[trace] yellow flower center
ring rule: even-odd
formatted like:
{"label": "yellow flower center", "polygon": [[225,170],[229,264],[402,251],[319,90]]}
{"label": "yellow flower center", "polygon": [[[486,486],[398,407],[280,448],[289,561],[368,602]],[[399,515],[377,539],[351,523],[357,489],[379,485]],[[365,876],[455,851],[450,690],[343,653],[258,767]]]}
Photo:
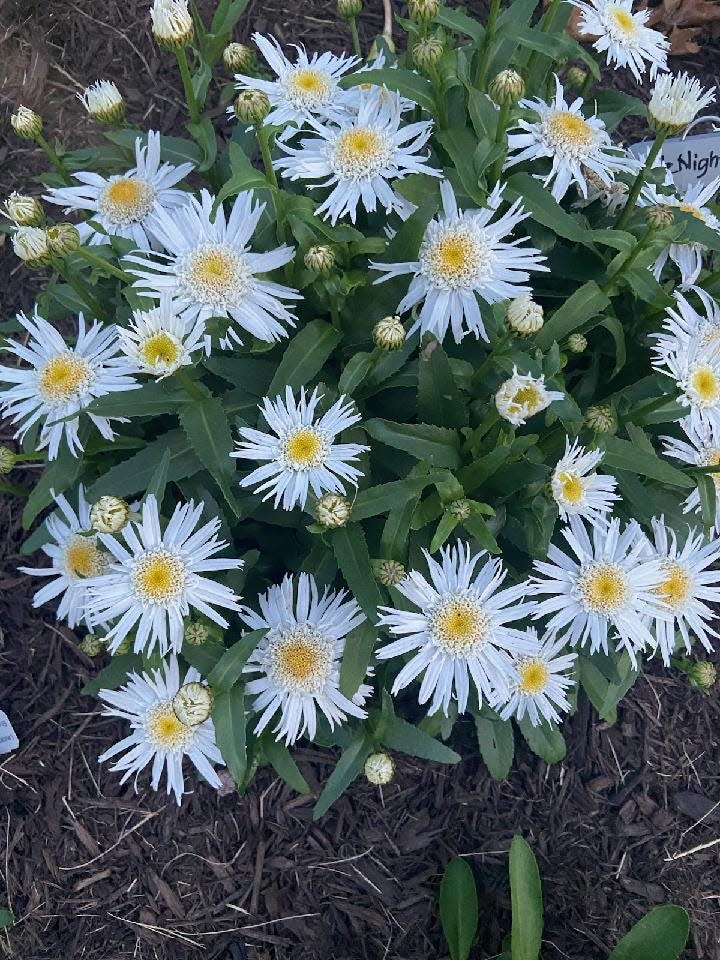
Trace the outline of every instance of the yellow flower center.
{"label": "yellow flower center", "polygon": [[720,380],[711,366],[700,366],[693,371],[689,378],[688,386],[696,403],[701,406],[708,406],[715,405],[720,399]]}
{"label": "yellow flower center", "polygon": [[439,233],[421,249],[420,261],[423,271],[436,286],[454,288],[471,286],[479,281],[486,273],[491,263],[493,256],[480,236],[476,235],[466,224],[447,228]]}
{"label": "yellow flower center", "polygon": [[182,594],[186,575],[185,566],[179,558],[167,550],[160,548],[147,553],[138,560],[133,575],[133,583],[137,594],[144,602],[159,604],[164,604],[176,599]]}
{"label": "yellow flower center", "polygon": [[549,139],[553,145],[563,147],[568,149],[584,151],[590,148],[595,144],[596,136],[592,128],[581,116],[569,111],[556,111],[546,119],[546,128]]}
{"label": "yellow flower center", "polygon": [[534,695],[542,693],[546,687],[550,676],[550,671],[545,661],[529,658],[519,662],[517,667],[519,676],[518,691],[523,694]]}
{"label": "yellow flower center", "polygon": [[465,597],[455,597],[444,601],[430,617],[431,629],[437,643],[445,652],[453,656],[464,656],[485,642],[489,634],[490,622],[487,615],[476,601]]}
{"label": "yellow flower center", "polygon": [[143,179],[130,177],[119,177],[111,180],[101,192],[98,199],[99,210],[112,221],[116,223],[127,223],[142,220],[152,209],[155,193],[153,186]]}
{"label": "yellow flower center", "polygon": [[86,537],[78,534],[72,537],[65,549],[64,558],[65,566],[68,576],[74,579],[87,578],[100,574],[105,566],[106,558],[104,553],[98,548],[95,537]]}
{"label": "yellow flower center", "polygon": [[331,98],[333,87],[332,82],[328,75],[323,72],[309,68],[300,68],[293,71],[287,76],[284,85],[290,99],[298,105],[307,106],[319,105],[327,102]]}
{"label": "yellow flower center", "polygon": [[277,635],[270,640],[266,656],[266,667],[268,676],[289,690],[305,694],[316,694],[321,693],[332,671],[334,659],[332,643],[310,625],[303,624]]}
{"label": "yellow flower center", "polygon": [[391,156],[391,145],[381,133],[369,127],[357,127],[341,133],[333,144],[331,158],[335,173],[341,177],[354,180],[371,177],[379,173]]}
{"label": "yellow flower center", "polygon": [[525,407],[532,409],[539,405],[541,401],[541,397],[540,392],[536,386],[532,384],[526,384],[518,389],[513,396],[511,403],[521,407]]}
{"label": "yellow flower center", "polygon": [[618,611],[627,601],[630,595],[630,588],[626,574],[621,568],[613,564],[600,562],[592,564],[588,570],[581,577],[579,583],[580,593],[588,608],[595,612],[608,615]]}
{"label": "yellow flower center", "polygon": [[201,254],[194,260],[193,269],[195,277],[201,282],[218,287],[225,285],[234,278],[235,270],[235,264],[233,259],[226,251],[215,249]]}
{"label": "yellow flower center", "polygon": [[627,11],[620,8],[616,8],[611,13],[612,19],[617,27],[619,27],[622,32],[630,34],[636,32],[637,26],[631,14]]}
{"label": "yellow flower center", "polygon": [[181,357],[181,346],[177,339],[163,330],[147,338],[141,345],[139,351],[140,359],[149,367],[162,369],[173,368],[178,364]]}
{"label": "yellow flower center", "polygon": [[577,504],[581,503],[584,497],[585,491],[584,485],[581,477],[577,473],[565,471],[559,474],[557,478],[564,500],[572,504]]}
{"label": "yellow flower center", "polygon": [[665,576],[659,586],[655,588],[655,592],[666,604],[675,609],[684,605],[691,595],[693,583],[693,579],[688,569],[676,561],[667,559],[662,564]]}
{"label": "yellow flower center", "polygon": [[200,245],[182,257],[178,263],[177,274],[180,287],[185,295],[199,302],[209,304],[218,309],[226,309],[239,303],[247,293],[252,283],[252,275],[242,254],[227,245],[205,243]]}
{"label": "yellow flower center", "polygon": [[319,466],[324,462],[327,450],[327,446],[321,435],[311,427],[301,427],[294,430],[287,438],[284,445],[284,455],[290,466],[297,471]]}
{"label": "yellow flower center", "polygon": [[[713,448],[705,451],[702,461],[702,466],[720,466],[720,448]],[[718,491],[720,492],[720,471],[718,472],[710,472],[709,475],[712,479]]]}
{"label": "yellow flower center", "polygon": [[180,721],[175,712],[171,703],[163,703],[151,708],[146,719],[146,730],[148,738],[154,746],[169,751],[181,749],[192,739],[193,735],[192,729]]}
{"label": "yellow flower center", "polygon": [[684,212],[692,214],[696,218],[706,223],[706,216],[699,208],[689,203],[683,203],[685,202],[679,204],[679,209]]}
{"label": "yellow flower center", "polygon": [[320,659],[318,651],[311,643],[300,641],[287,643],[279,653],[278,661],[281,668],[296,680],[305,681],[317,671]]}
{"label": "yellow flower center", "polygon": [[39,373],[39,388],[45,400],[55,403],[64,402],[77,395],[81,390],[92,378],[92,372],[87,361],[70,351],[52,358],[42,367]]}

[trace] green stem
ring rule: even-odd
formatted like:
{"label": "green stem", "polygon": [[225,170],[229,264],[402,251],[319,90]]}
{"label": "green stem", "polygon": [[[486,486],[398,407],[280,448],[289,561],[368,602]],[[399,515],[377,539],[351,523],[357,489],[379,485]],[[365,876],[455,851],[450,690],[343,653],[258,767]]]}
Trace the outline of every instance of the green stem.
{"label": "green stem", "polygon": [[442,128],[448,128],[447,108],[444,93],[444,83],[437,68],[434,66],[430,68],[430,74],[435,92],[435,101],[438,114],[438,125]]}
{"label": "green stem", "polygon": [[627,201],[616,223],[615,228],[619,229],[623,228],[634,211],[637,200],[648,173],[652,168],[665,140],[667,133],[658,133],[658,134],[650,150],[644,165],[637,175],[629,192]]}
{"label": "green stem", "polygon": [[644,405],[632,411],[631,415],[624,417],[618,417],[620,423],[632,422],[639,425],[642,421],[642,418],[665,405],[668,401],[668,396],[662,396],[653,399]]}
{"label": "green stem", "polygon": [[353,17],[348,21],[351,33],[354,53],[357,57],[362,59],[362,51],[357,26],[356,18]]}
{"label": "green stem", "polygon": [[129,282],[133,279],[121,269],[117,267],[100,257],[90,252],[87,247],[81,246],[75,252],[87,262],[100,270],[125,282]]}
{"label": "green stem", "polygon": [[109,321],[109,315],[101,303],[94,295],[88,286],[79,278],[72,274],[64,262],[56,262],[55,265],[59,273],[65,281],[85,303],[92,313],[95,318],[104,322]]}
{"label": "green stem", "polygon": [[0,483],[0,493],[4,493],[16,496],[29,497],[29,491],[21,486],[10,483]]}
{"label": "green stem", "polygon": [[507,151],[506,140],[506,130],[508,123],[511,105],[509,102],[501,105],[499,109],[497,123],[495,138],[495,143],[501,150],[493,166],[491,174],[491,180],[492,184],[499,182],[501,175],[503,165]]}
{"label": "green stem", "polygon": [[[549,32],[555,19],[561,0],[551,0],[550,4],[543,17],[540,23],[540,28],[542,32]],[[539,55],[538,51],[532,50],[525,68],[526,88],[531,89],[531,83],[533,71]]]}
{"label": "green stem", "polygon": [[490,367],[494,361],[503,352],[505,347],[511,338],[511,333],[507,330],[500,335],[491,352],[473,374],[473,382],[477,384],[481,381],[482,376]]}
{"label": "green stem", "polygon": [[175,51],[183,85],[185,97],[192,123],[197,123],[200,118],[200,109],[193,89],[190,71],[185,48],[181,47]]}
{"label": "green stem", "polygon": [[649,227],[639,239],[624,261],[619,266],[608,278],[605,283],[601,286],[601,290],[606,294],[618,276],[629,268],[642,250],[646,245],[653,231],[653,227]]}
{"label": "green stem", "polygon": [[19,453],[15,454],[15,460],[18,462],[35,461],[44,463],[45,459],[41,451],[35,451],[34,452],[24,453]]}
{"label": "green stem", "polygon": [[72,180],[63,162],[41,133],[36,136],[36,141],[41,147],[46,154],[56,170],[66,184],[71,184]]}
{"label": "green stem", "polygon": [[487,23],[486,25],[479,56],[474,85],[479,89],[484,89],[490,57],[492,42],[494,37],[501,4],[501,0],[491,0]]}
{"label": "green stem", "polygon": [[176,370],[174,375],[192,400],[197,400],[201,401],[205,398],[192,379],[184,369],[181,367]]}
{"label": "green stem", "polygon": [[277,189],[278,185],[277,177],[272,162],[268,131],[262,124],[256,124],[255,129],[258,142],[260,147],[265,173],[269,181]]}

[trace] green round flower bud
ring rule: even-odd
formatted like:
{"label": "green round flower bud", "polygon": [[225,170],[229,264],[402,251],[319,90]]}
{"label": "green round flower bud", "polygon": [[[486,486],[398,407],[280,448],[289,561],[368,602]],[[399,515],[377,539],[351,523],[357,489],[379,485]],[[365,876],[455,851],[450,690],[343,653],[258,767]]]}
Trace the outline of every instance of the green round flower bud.
{"label": "green round flower bud", "polygon": [[127,524],[130,518],[131,511],[126,501],[121,498],[113,496],[104,496],[92,505],[90,512],[90,520],[92,528],[100,533],[113,534],[122,530]]}
{"label": "green round flower bud", "polygon": [[14,467],[17,461],[17,455],[6,446],[0,446],[0,475],[6,475],[10,473]]}
{"label": "green round flower bud", "polygon": [[113,81],[99,80],[87,87],[78,97],[85,107],[89,115],[98,122],[114,125],[118,125],[123,122],[125,115],[125,102],[119,90]]}
{"label": "green round flower bud", "polygon": [[233,109],[238,120],[243,123],[258,125],[262,124],[270,112],[271,106],[267,94],[260,90],[244,90],[236,98]]}
{"label": "green round flower bud", "polygon": [[617,419],[611,406],[604,404],[589,406],[585,416],[585,421],[588,427],[600,433],[605,433],[614,434],[618,426]]}
{"label": "green round flower bud", "polygon": [[321,497],[316,506],[315,511],[316,518],[321,525],[327,528],[338,528],[344,526],[347,522],[351,513],[351,504],[348,499],[340,495],[332,493],[327,493]]}
{"label": "green round flower bud", "polygon": [[132,652],[133,648],[133,638],[129,633],[120,643],[114,651],[113,656],[126,654]]}
{"label": "green round flower bud", "polygon": [[188,624],[184,630],[184,642],[192,646],[200,646],[208,640],[210,634],[207,626],[201,622],[196,621]]}
{"label": "green round flower bud", "polygon": [[406,573],[404,565],[394,560],[382,560],[377,563],[375,570],[376,577],[381,584],[387,587],[395,586],[405,579]]}
{"label": "green round flower bud", "polygon": [[88,656],[93,658],[101,654],[106,648],[106,642],[101,638],[89,632],[80,642],[78,647]]}
{"label": "green round flower bud", "polygon": [[190,727],[199,725],[209,718],[212,710],[214,699],[213,692],[209,686],[200,682],[190,682],[183,685],[175,695],[172,701],[173,709],[178,720],[185,725]]}
{"label": "green round flower bud", "polygon": [[587,347],[587,339],[583,334],[577,333],[573,333],[568,338],[568,342],[567,344],[568,348],[571,352],[579,354],[584,352]]}
{"label": "green round flower bud", "polygon": [[466,499],[459,499],[452,502],[447,506],[447,510],[450,515],[461,522],[469,518],[472,512],[472,507],[470,501]]}
{"label": "green round flower bud", "polygon": [[177,51],[189,45],[193,38],[194,32],[194,26],[192,16],[188,8],[188,0],[155,0],[151,9],[152,32],[158,46],[167,51]]}
{"label": "green round flower bud", "polygon": [[389,784],[393,778],[395,769],[395,765],[390,755],[384,752],[378,752],[370,755],[365,762],[364,767],[364,773],[367,779],[371,784],[381,786]]}
{"label": "green round flower bud", "polygon": [[525,89],[524,81],[521,75],[514,70],[510,69],[506,69],[497,74],[490,83],[489,90],[490,95],[493,101],[499,105],[509,105],[517,102],[523,97]]}
{"label": "green round flower bud", "polygon": [[15,254],[30,266],[35,267],[42,267],[47,265],[51,258],[51,252],[46,231],[37,227],[19,227],[12,237],[13,247]]}
{"label": "green round flower bud", "polygon": [[408,0],[408,14],[410,19],[417,23],[427,23],[435,19],[439,13],[441,4],[440,0]]}
{"label": "green round flower bud", "polygon": [[406,332],[399,316],[395,315],[386,317],[375,324],[372,333],[374,344],[381,349],[390,351],[399,349],[404,344],[406,337]]}
{"label": "green round flower bud", "polygon": [[544,326],[544,312],[542,306],[534,301],[530,295],[523,295],[510,301],[506,311],[506,323],[509,329],[518,336],[528,337],[536,333]]}
{"label": "green round flower bud", "polygon": [[357,17],[360,13],[362,9],[362,0],[337,0],[337,11],[339,16],[347,20],[351,20]]}
{"label": "green round flower bud", "polygon": [[333,267],[335,263],[335,255],[332,248],[328,245],[314,245],[308,249],[304,257],[305,266],[310,270],[316,273],[321,274],[328,273]]}
{"label": "green round flower bud", "polygon": [[16,135],[23,139],[34,140],[42,133],[43,123],[41,116],[34,111],[26,107],[21,105],[14,112],[11,117],[11,125]]}
{"label": "green round flower bud", "polygon": [[647,224],[654,229],[661,229],[666,228],[672,225],[674,221],[674,212],[671,206],[664,204],[654,204],[645,208],[645,216]]}
{"label": "green round flower bud", "polygon": [[44,217],[43,209],[38,200],[32,197],[13,192],[7,199],[3,212],[18,226],[38,227],[42,222]]}
{"label": "green round flower bud", "polygon": [[440,39],[433,37],[429,37],[419,40],[412,48],[412,58],[415,65],[422,71],[430,71],[438,64],[443,54],[444,47]]}
{"label": "green round flower bud", "polygon": [[77,227],[70,223],[64,222],[48,228],[46,231],[49,248],[53,256],[64,257],[72,253],[78,249],[80,245],[80,235]]}
{"label": "green round flower bud", "polygon": [[565,76],[565,88],[574,88],[581,89],[587,80],[587,72],[581,68],[573,65],[567,72]]}
{"label": "green round flower bud", "polygon": [[252,48],[240,43],[232,42],[225,47],[222,57],[225,68],[231,73],[238,72],[248,73],[254,65],[254,54]]}
{"label": "green round flower bud", "polygon": [[687,667],[687,674],[692,686],[704,693],[709,693],[716,683],[717,677],[717,673],[715,665],[709,661],[696,661]]}

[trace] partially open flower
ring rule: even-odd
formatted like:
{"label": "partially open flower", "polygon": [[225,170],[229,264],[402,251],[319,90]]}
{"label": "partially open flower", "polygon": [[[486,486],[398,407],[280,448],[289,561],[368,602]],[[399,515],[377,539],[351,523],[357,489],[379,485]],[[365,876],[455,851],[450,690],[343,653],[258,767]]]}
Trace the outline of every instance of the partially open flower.
{"label": "partially open flower", "polygon": [[50,262],[51,252],[46,231],[38,227],[29,227],[19,227],[12,237],[13,247],[15,254],[30,266],[35,267],[44,267]]}
{"label": "partially open flower", "polygon": [[453,517],[460,522],[468,519],[472,512],[472,506],[469,500],[465,499],[459,499],[450,503],[447,508],[448,513]]}
{"label": "partially open flower", "polygon": [[80,235],[77,227],[67,221],[50,227],[46,230],[47,240],[50,251],[53,256],[64,257],[77,250],[80,245]]}
{"label": "partially open flower", "polygon": [[404,344],[406,337],[406,331],[399,316],[389,316],[377,322],[373,328],[373,339],[377,347],[384,350],[395,350],[400,348]]}
{"label": "partially open flower", "polygon": [[209,718],[212,710],[214,699],[213,691],[205,684],[198,681],[194,681],[185,684],[178,690],[172,701],[173,710],[177,718],[185,725],[191,727],[197,726]]}
{"label": "partially open flower", "polygon": [[32,197],[13,192],[7,199],[3,212],[18,226],[38,227],[42,222],[44,215],[42,207],[38,200]]}
{"label": "partially open flower", "polygon": [[564,395],[561,391],[548,390],[545,385],[544,376],[536,378],[529,374],[525,375],[518,374],[517,369],[513,367],[513,375],[501,385],[495,396],[496,409],[501,416],[516,426],[523,425],[528,418],[546,409],[553,401],[563,399]]}
{"label": "partially open flower", "polygon": [[715,100],[715,87],[704,90],[699,81],[683,72],[675,76],[669,73],[663,73],[657,78],[648,107],[648,121],[651,129],[661,134],[672,135],[680,133],[688,126],[703,109]]}
{"label": "partially open flower", "polygon": [[542,306],[534,301],[530,295],[524,295],[510,300],[506,312],[506,322],[509,329],[518,336],[528,337],[539,331],[544,323],[544,312]]}
{"label": "partially open flower", "polygon": [[491,82],[489,88],[489,92],[491,97],[494,102],[500,105],[514,104],[524,96],[525,86],[522,76],[514,70],[510,69],[506,69],[497,74]]}
{"label": "partially open flower", "polygon": [[365,762],[364,768],[364,772],[367,779],[371,784],[380,786],[389,784],[392,780],[394,775],[395,765],[390,755],[384,752],[378,752],[370,755]]}
{"label": "partially open flower", "polygon": [[85,107],[89,115],[94,119],[100,122],[114,125],[121,124],[125,115],[125,102],[118,88],[112,81],[104,80],[99,80],[86,88],[78,97]]}
{"label": "partially open flower", "polygon": [[350,501],[346,497],[333,493],[328,493],[321,497],[316,506],[315,513],[318,522],[323,526],[329,528],[336,528],[344,526],[350,517],[351,509]]}
{"label": "partially open flower", "polygon": [[329,272],[335,264],[335,255],[332,248],[328,245],[314,245],[308,249],[304,257],[304,262],[306,267],[314,272],[321,274]]}
{"label": "partially open flower", "polygon": [[14,112],[11,117],[11,125],[15,133],[23,139],[34,140],[42,133],[43,123],[42,118],[34,111],[21,105]]}
{"label": "partially open flower", "polygon": [[106,645],[102,638],[89,632],[79,643],[80,649],[88,656],[92,658],[98,656],[106,649]]}
{"label": "partially open flower", "polygon": [[234,101],[233,111],[240,122],[256,125],[262,124],[270,112],[271,106],[270,101],[266,93],[260,90],[242,90]]}
{"label": "partially open flower", "polygon": [[123,529],[129,521],[131,512],[128,503],[121,498],[113,496],[104,496],[92,505],[90,513],[90,520],[93,529],[101,533],[108,534],[116,533]]}
{"label": "partially open flower", "polygon": [[239,71],[246,72],[250,70],[254,63],[254,54],[251,48],[241,43],[232,42],[226,46],[223,52],[223,62],[226,69],[232,73]]}
{"label": "partially open flower", "polygon": [[194,32],[193,20],[188,8],[188,0],[155,0],[151,9],[152,29],[153,35],[159,46],[163,49],[171,51],[179,50],[185,47],[191,42]]}

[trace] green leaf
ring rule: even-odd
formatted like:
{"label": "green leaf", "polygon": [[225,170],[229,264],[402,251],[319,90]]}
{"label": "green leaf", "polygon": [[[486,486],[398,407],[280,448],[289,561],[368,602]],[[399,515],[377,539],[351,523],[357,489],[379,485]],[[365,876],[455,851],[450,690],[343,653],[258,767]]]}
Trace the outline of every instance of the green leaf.
{"label": "green leaf", "polygon": [[538,347],[542,350],[548,350],[554,341],[560,342],[591,318],[598,315],[608,308],[610,302],[608,298],[594,281],[588,281],[565,300],[562,306],[551,315],[535,339]]}
{"label": "green leaf", "polygon": [[170,378],[159,381],[150,381],[142,385],[139,389],[108,394],[94,400],[87,409],[92,415],[111,417],[127,416],[132,417],[161,415],[175,410],[188,402],[188,395],[183,387]]}
{"label": "green leaf", "polygon": [[454,32],[464,34],[476,41],[480,39],[484,35],[484,30],[481,24],[475,19],[471,17],[460,8],[450,8],[442,6],[439,13],[435,18],[435,22],[447,27]]}
{"label": "green leaf", "polygon": [[516,721],[523,736],[532,751],[548,764],[558,763],[565,757],[567,750],[564,738],[557,726],[544,720],[537,726],[533,726],[527,714],[520,720]]}
{"label": "green leaf", "polygon": [[515,173],[508,178],[507,183],[506,194],[521,197],[526,211],[532,215],[533,219],[550,229],[561,237],[585,245],[590,244],[590,232],[579,215],[567,213],[553,197],[547,188],[538,180],[526,173]]}
{"label": "green leaf", "polygon": [[377,632],[373,621],[366,621],[353,630],[347,637],[341,663],[339,683],[340,690],[343,695],[351,699],[355,694],[360,686],[364,682],[377,638]]}
{"label": "green leaf", "polygon": [[543,903],[541,883],[537,863],[530,847],[521,836],[516,835],[512,840],[509,859],[509,870],[512,912],[511,953],[512,960],[537,960],[541,949],[543,926]]}
{"label": "green leaf", "polygon": [[436,342],[421,352],[418,362],[418,417],[422,422],[447,427],[464,427],[467,423],[467,404],[463,402],[444,349]]}
{"label": "green leaf", "polygon": [[654,908],[637,922],[613,950],[608,960],[678,960],[687,942],[690,928],[688,915],[684,909],[674,904],[667,904]]}
{"label": "green leaf", "polygon": [[339,567],[347,584],[369,621],[373,624],[377,617],[377,608],[382,602],[382,597],[372,574],[368,548],[362,528],[359,524],[352,523],[347,526],[332,530],[330,536],[334,553]]}
{"label": "green leaf", "polygon": [[365,352],[359,352],[352,357],[344,368],[338,382],[338,389],[340,393],[352,396],[357,388],[362,384],[372,369],[375,361],[372,354]]}
{"label": "green leaf", "polygon": [[151,442],[142,450],[108,470],[91,486],[87,494],[88,499],[92,502],[105,494],[119,496],[124,496],[145,490],[153,477],[158,463],[162,458],[166,449],[170,452],[170,460],[167,477],[168,481],[180,480],[193,475],[202,469],[202,465],[191,448],[183,431],[178,429],[171,431]]}
{"label": "green leaf", "polygon": [[151,495],[154,495],[157,501],[158,509],[161,507],[165,491],[170,461],[170,451],[165,449],[161,459],[148,485],[145,495],[145,499]]}
{"label": "green leaf", "polygon": [[268,396],[273,398],[288,386],[295,390],[308,384],[320,371],[327,360],[341,340],[341,334],[329,324],[320,320],[315,320],[306,324],[289,343],[268,389]]}
{"label": "green leaf", "polygon": [[475,163],[475,155],[478,144],[478,138],[471,129],[467,127],[452,126],[436,135],[438,140],[448,153],[455,167],[463,189],[468,196],[478,204],[483,204],[485,199],[484,192],[480,189],[478,170]]}
{"label": "green leaf", "polygon": [[53,502],[52,490],[56,495],[62,493],[75,484],[80,474],[82,464],[82,460],[71,455],[67,447],[64,443],[60,448],[57,459],[46,465],[28,498],[22,514],[22,526],[24,530],[28,529],[40,512]]}
{"label": "green leaf", "polygon": [[597,444],[605,451],[603,464],[606,468],[624,470],[639,475],[648,477],[674,487],[691,488],[695,485],[690,476],[661,459],[657,455],[639,447],[637,443],[631,443],[618,437],[603,434],[597,437]]}
{"label": "green leaf", "polygon": [[[581,655],[578,659],[578,678],[590,701],[602,719],[613,725],[617,719],[617,705],[639,677],[639,671],[634,668],[627,652],[623,652],[619,658],[610,660],[599,654],[589,656]],[[603,672],[600,665],[611,666],[610,677]]]}
{"label": "green leaf", "polygon": [[262,738],[263,751],[276,772],[287,784],[300,794],[310,793],[310,788],[284,743],[275,740],[273,731],[266,731]]}
{"label": "green leaf", "polygon": [[325,784],[313,810],[313,820],[317,820],[324,815],[332,805],[359,774],[372,749],[371,743],[363,733],[359,732],[351,743],[344,749],[340,758],[333,771]]}
{"label": "green leaf", "polygon": [[230,33],[246,9],[248,5],[249,0],[220,0],[216,7],[211,24],[211,32],[218,34]]}
{"label": "green leaf", "polygon": [[440,518],[429,548],[430,553],[434,553],[442,547],[459,523],[459,520],[448,511],[445,511]]}
{"label": "green leaf", "polygon": [[0,908],[0,930],[10,928],[15,922],[15,917],[12,911],[6,908]]}
{"label": "green leaf", "polygon": [[381,69],[356,72],[343,78],[340,85],[346,89],[361,84],[371,84],[385,87],[390,90],[398,92],[432,113],[436,110],[432,82],[413,71],[401,68],[392,69],[388,68]]}
{"label": "green leaf", "polygon": [[263,173],[252,165],[250,160],[239,145],[231,141],[228,146],[228,157],[231,168],[231,175],[218,192],[213,205],[212,214],[213,218],[222,201],[247,190],[264,189],[269,189],[270,185]]}
{"label": "green leaf", "polygon": [[478,744],[482,757],[493,779],[500,781],[506,779],[510,771],[514,756],[514,737],[512,723],[508,721],[503,721],[496,715],[492,717],[485,716],[481,713],[475,715],[475,721]]}
{"label": "green leaf", "polygon": [[695,475],[700,501],[703,525],[709,536],[715,524],[716,516],[716,510],[717,492],[715,484],[715,478],[707,473],[697,472]]}
{"label": "green leaf", "polygon": [[196,646],[187,643],[183,643],[182,656],[188,664],[198,670],[203,677],[207,678],[213,669],[225,653],[226,649],[223,644],[209,639],[207,642]]}
{"label": "green leaf", "polygon": [[477,931],[478,921],[478,905],[477,890],[472,869],[463,858],[455,858],[448,863],[442,878],[440,889],[440,917],[444,936],[447,942],[452,960],[467,960]]}
{"label": "green leaf", "polygon": [[197,122],[187,123],[186,128],[200,148],[203,155],[203,159],[197,167],[198,172],[204,172],[210,169],[215,161],[217,154],[217,138],[213,124],[209,117],[204,116]]}
{"label": "green leaf", "polygon": [[487,522],[477,509],[477,506],[473,501],[472,506],[473,512],[470,517],[462,521],[462,525],[467,531],[476,541],[481,548],[486,550],[490,553],[496,555],[501,553],[500,548],[495,538],[489,528]]}
{"label": "green leaf", "polygon": [[217,396],[190,403],[179,414],[180,423],[197,457],[217,483],[230,507],[236,515],[240,517],[241,511],[232,488],[235,470],[234,463],[230,455],[233,449],[233,444],[230,427],[222,402]]}
{"label": "green leaf", "polygon": [[256,648],[266,631],[261,629],[246,634],[229,648],[225,651],[207,676],[208,683],[216,692],[227,692],[241,679],[244,667],[248,659]]}
{"label": "green leaf", "polygon": [[113,655],[108,664],[93,678],[84,685],[81,691],[82,695],[95,696],[102,689],[116,689],[126,682],[128,673],[138,669],[142,666],[142,658],[137,654],[131,653]]}
{"label": "green leaf", "polygon": [[238,683],[229,690],[216,696],[214,700],[212,714],[217,744],[224,761],[238,789],[243,788],[247,770],[245,693],[243,684]]}
{"label": "green leaf", "polygon": [[352,520],[357,521],[381,514],[405,505],[410,497],[420,493],[436,479],[442,475],[437,471],[433,471],[424,476],[418,477],[409,477],[403,480],[393,481],[364,489],[357,494],[352,506]]}
{"label": "green leaf", "polygon": [[204,360],[204,366],[213,373],[223,378],[229,383],[241,388],[254,397],[263,397],[267,395],[269,385],[278,364],[255,357],[228,355],[210,356]]}
{"label": "green leaf", "polygon": [[383,730],[382,741],[387,748],[413,756],[441,763],[454,764],[461,761],[460,755],[412,724],[394,715]]}
{"label": "green leaf", "polygon": [[460,443],[457,431],[430,424],[415,424],[397,423],[382,419],[371,419],[364,424],[367,433],[374,439],[391,447],[405,451],[417,459],[437,467],[457,468],[460,463]]}

